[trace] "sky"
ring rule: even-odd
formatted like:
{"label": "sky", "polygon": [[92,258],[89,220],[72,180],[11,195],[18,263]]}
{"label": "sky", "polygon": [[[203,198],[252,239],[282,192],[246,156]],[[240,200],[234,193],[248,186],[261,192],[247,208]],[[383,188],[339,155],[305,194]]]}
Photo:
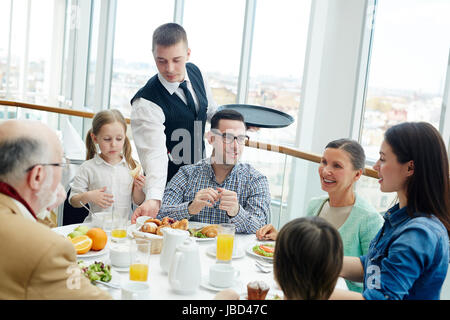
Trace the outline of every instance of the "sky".
{"label": "sky", "polygon": [[[450,48],[450,0],[378,0],[377,12],[369,78],[370,87],[413,90],[421,92],[442,93],[445,76],[445,70]],[[257,0],[257,6],[252,53],[251,76],[273,75],[300,78],[303,70],[309,21],[310,1],[286,0]],[[191,60],[199,64],[202,69],[237,76],[239,72],[240,53],[242,44],[243,20],[245,9],[245,1],[239,0],[217,1],[185,0],[183,24],[188,32],[188,36],[192,52]],[[151,36],[151,30],[168,19],[172,19],[173,6],[167,4],[172,1],[128,0],[126,6],[123,0],[119,0],[118,17],[116,32],[116,57],[153,62],[148,55],[150,44],[143,39]],[[140,30],[137,36],[140,40],[133,40],[132,34],[140,29],[135,25],[145,25],[148,30]],[[134,3],[140,4],[142,10],[136,11],[131,8]],[[204,15],[203,12],[218,12],[218,15]],[[163,1],[165,5],[158,5]],[[153,10],[157,6],[159,11]],[[134,45],[137,49],[131,50]]]}
{"label": "sky", "polygon": [[445,70],[448,59],[450,47],[450,1],[446,0],[383,0],[378,2],[371,64],[369,82],[371,86],[378,87],[402,89],[412,89],[424,92],[437,93],[442,93],[445,76]]}
{"label": "sky", "polygon": [[[450,0],[378,0],[378,4],[369,78],[369,86],[402,89],[410,89],[426,92],[438,93],[442,91],[450,45]],[[257,0],[257,6],[252,54],[251,76],[272,75],[301,78],[303,68],[309,18],[310,0]],[[185,13],[183,23],[187,31],[192,51],[191,60],[198,63],[203,70],[234,75],[239,73],[240,52],[242,44],[243,20],[245,9],[245,0],[186,0],[184,9]],[[154,29],[161,24],[173,20],[173,1],[161,0],[118,0],[117,16],[115,36],[115,57],[135,61],[154,63],[151,54],[151,36]],[[53,0],[31,1],[32,5],[30,43],[30,58],[46,58],[50,57],[51,41]],[[12,52],[24,52],[23,38],[26,0],[13,0],[15,10],[13,28],[14,32]],[[0,53],[6,51],[8,40],[8,31],[9,0],[0,0]],[[214,11],[214,15],[203,14]]]}

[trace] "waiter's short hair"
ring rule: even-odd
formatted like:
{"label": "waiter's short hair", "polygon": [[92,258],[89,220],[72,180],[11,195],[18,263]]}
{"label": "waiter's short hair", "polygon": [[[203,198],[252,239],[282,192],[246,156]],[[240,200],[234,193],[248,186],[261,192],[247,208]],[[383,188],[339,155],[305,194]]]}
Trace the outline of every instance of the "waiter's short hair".
{"label": "waiter's short hair", "polygon": [[221,119],[230,120],[242,121],[247,129],[247,127],[245,123],[244,118],[241,113],[231,109],[225,109],[219,111],[215,113],[211,119],[211,129],[218,129],[219,125],[219,122]]}
{"label": "waiter's short hair", "polygon": [[152,51],[154,51],[157,45],[168,47],[176,44],[180,42],[180,41],[184,41],[188,48],[188,44],[187,35],[185,29],[180,25],[176,23],[167,23],[160,26],[154,31],[153,36],[152,47]]}

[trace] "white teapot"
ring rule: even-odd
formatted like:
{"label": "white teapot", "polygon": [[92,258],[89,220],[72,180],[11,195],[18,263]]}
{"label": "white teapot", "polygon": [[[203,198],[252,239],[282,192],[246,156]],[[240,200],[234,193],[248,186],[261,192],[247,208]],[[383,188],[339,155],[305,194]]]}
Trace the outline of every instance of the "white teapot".
{"label": "white teapot", "polygon": [[184,230],[175,229],[169,228],[162,228],[161,230],[163,234],[163,244],[161,252],[160,261],[160,266],[164,273],[168,273],[170,268],[172,257],[176,249],[177,245],[181,244],[183,241],[189,237],[189,232]]}
{"label": "white teapot", "polygon": [[181,244],[177,246],[172,262],[169,273],[169,283],[173,290],[182,294],[188,294],[196,291],[200,285],[201,279],[201,269],[199,251],[199,247],[195,240],[191,238],[188,238]]}

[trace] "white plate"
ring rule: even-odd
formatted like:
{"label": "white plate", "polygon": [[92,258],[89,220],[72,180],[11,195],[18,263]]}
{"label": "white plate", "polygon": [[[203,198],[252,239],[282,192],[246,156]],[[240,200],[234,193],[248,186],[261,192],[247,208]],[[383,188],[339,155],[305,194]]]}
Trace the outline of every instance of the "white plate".
{"label": "white plate", "polygon": [[255,245],[259,245],[270,244],[275,245],[275,242],[257,242],[259,243],[254,243],[250,246],[247,248],[246,252],[250,255],[254,257],[263,258],[267,260],[273,261],[273,257],[267,257],[257,254],[254,251],[253,253],[253,248]]}
{"label": "white plate", "polygon": [[[108,240],[105,246],[102,250],[96,251],[91,250],[84,254],[77,254],[78,259],[79,258],[88,258],[100,256],[105,254],[109,252],[109,237],[108,235]],[[57,233],[67,238],[70,233],[74,231],[78,226],[84,225],[88,226],[92,228],[90,224],[86,224],[84,223],[82,224],[70,225],[52,229],[53,230]]]}
{"label": "white plate", "polygon": [[[206,253],[212,257],[216,258],[216,249],[217,249],[216,245],[211,245],[206,249]],[[241,249],[236,249],[238,250],[233,251],[232,259],[237,259],[241,258],[245,256],[245,252]]]}
{"label": "white plate", "polygon": [[[188,229],[198,229],[212,224],[210,224],[194,221],[189,221],[189,224]],[[201,242],[208,242],[216,239],[216,237],[210,238],[203,238],[193,237],[196,241]]]}
{"label": "white plate", "polygon": [[240,283],[240,282],[237,278],[234,282],[232,286],[228,287],[216,287],[209,283],[209,276],[203,276],[200,285],[201,286],[204,288],[217,292],[221,291],[226,289],[233,288],[235,289],[239,287]]}
{"label": "white plate", "polygon": [[91,250],[84,254],[77,254],[77,257],[80,258],[88,258],[100,256],[108,253],[109,251],[109,238],[106,245],[102,250],[96,251]]}
{"label": "white plate", "polygon": [[202,228],[206,226],[210,225],[210,224],[194,221],[189,221],[189,225],[188,227],[189,229],[193,228],[195,229]]}
{"label": "white plate", "polygon": [[216,239],[216,237],[212,238],[203,238],[193,237],[192,235],[192,239],[193,238],[198,242],[207,242],[212,241]]}
{"label": "white plate", "polygon": [[143,232],[138,230],[137,231],[136,224],[133,224],[129,226],[128,225],[127,232],[129,235],[143,237],[151,239],[161,239],[164,237],[155,234]]}

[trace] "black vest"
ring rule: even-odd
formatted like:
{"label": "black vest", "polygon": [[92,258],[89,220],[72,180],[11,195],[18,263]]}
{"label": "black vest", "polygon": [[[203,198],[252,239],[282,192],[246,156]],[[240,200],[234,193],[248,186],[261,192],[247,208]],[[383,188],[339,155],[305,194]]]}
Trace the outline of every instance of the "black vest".
{"label": "black vest", "polygon": [[204,153],[205,147],[203,138],[204,136],[208,103],[203,79],[200,71],[198,67],[191,63],[186,63],[186,69],[193,88],[196,94],[199,103],[197,116],[193,113],[181,99],[175,94],[170,95],[158,79],[158,75],[153,76],[144,87],[139,90],[131,100],[131,105],[136,98],[143,98],[152,102],[161,107],[165,117],[164,127],[165,125],[166,147],[173,160],[169,160],[167,178],[167,184],[182,165],[191,164],[198,162],[205,157]]}

